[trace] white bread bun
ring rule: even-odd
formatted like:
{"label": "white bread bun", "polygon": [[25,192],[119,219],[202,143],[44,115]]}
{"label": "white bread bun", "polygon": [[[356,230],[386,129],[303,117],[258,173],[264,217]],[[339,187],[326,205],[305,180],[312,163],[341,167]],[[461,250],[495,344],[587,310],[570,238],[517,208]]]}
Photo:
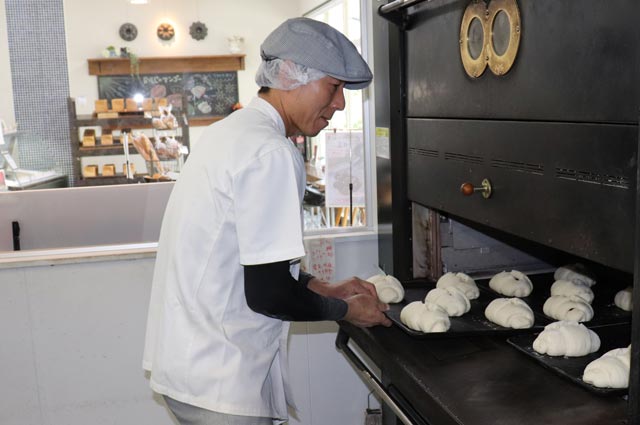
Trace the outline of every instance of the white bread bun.
{"label": "white bread bun", "polygon": [[390,275],[378,274],[365,279],[376,287],[376,290],[379,300],[384,303],[397,303],[403,300],[405,292],[403,287],[399,280]]}
{"label": "white bread bun", "polygon": [[593,361],[586,366],[583,376],[583,381],[600,388],[627,388],[629,384],[630,364],[630,346],[626,348],[620,348],[609,351],[599,358]]}
{"label": "white bread bun", "polygon": [[525,302],[518,298],[497,298],[490,303],[485,310],[485,315],[488,320],[501,326],[516,329],[524,329],[532,327],[534,322],[534,318],[533,311]]}
{"label": "white bread bun", "polygon": [[449,316],[456,317],[460,316],[469,311],[471,306],[469,300],[462,291],[452,286],[453,287],[441,288],[435,288],[428,292],[425,299],[425,303],[430,302],[440,306]]}
{"label": "white bread bun", "polygon": [[564,296],[576,296],[581,298],[588,303],[591,304],[594,298],[594,294],[592,290],[587,286],[583,284],[571,281],[565,280],[556,280],[553,284],[550,289],[551,296],[561,295]]}
{"label": "white bread bun", "polygon": [[632,286],[620,291],[615,295],[614,300],[614,304],[619,308],[626,311],[632,311],[633,307],[632,296]]}
{"label": "white bread bun", "polygon": [[489,282],[490,288],[503,295],[510,297],[526,297],[530,295],[533,289],[532,281],[524,274],[516,270],[512,270],[509,272],[504,271],[493,276]]}
{"label": "white bread bun", "polygon": [[601,344],[599,336],[594,332],[578,322],[572,321],[558,321],[545,326],[545,328],[533,342],[533,349],[540,354],[546,354],[550,356],[556,356],[579,357],[595,352],[599,349]]}
{"label": "white bread bun", "polygon": [[585,285],[591,287],[596,284],[596,281],[590,277],[572,270],[569,266],[563,267],[557,269],[554,274],[554,280],[566,280],[571,281]]}
{"label": "white bread bun", "polygon": [[423,303],[420,301],[416,301],[409,304],[402,309],[400,316],[401,321],[409,328],[418,331],[426,333],[441,332],[446,332],[450,327],[450,321],[448,316],[444,310],[438,306],[432,303]]}
{"label": "white bread bun", "polygon": [[463,273],[457,273],[449,272],[440,277],[435,287],[440,288],[455,287],[463,292],[470,301],[479,297],[479,290],[473,278]]}
{"label": "white bread bun", "polygon": [[591,320],[595,314],[590,304],[585,301],[581,298],[576,296],[550,296],[545,302],[543,306],[543,310],[544,314],[556,320],[561,320],[581,322],[586,322]]}

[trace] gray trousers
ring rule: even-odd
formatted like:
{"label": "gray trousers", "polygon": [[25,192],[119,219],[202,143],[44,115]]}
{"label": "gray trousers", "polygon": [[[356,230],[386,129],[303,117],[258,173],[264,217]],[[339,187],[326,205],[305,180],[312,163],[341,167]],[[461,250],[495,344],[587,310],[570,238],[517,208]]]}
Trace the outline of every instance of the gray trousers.
{"label": "gray trousers", "polygon": [[220,413],[183,403],[166,396],[163,396],[167,405],[181,425],[273,425],[272,418],[261,417],[239,416]]}

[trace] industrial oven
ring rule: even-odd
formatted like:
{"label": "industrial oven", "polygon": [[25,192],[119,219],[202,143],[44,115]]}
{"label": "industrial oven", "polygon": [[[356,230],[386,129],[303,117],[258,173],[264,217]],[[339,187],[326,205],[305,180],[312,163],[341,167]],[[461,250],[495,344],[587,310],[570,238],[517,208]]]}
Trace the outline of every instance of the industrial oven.
{"label": "industrial oven", "polygon": [[[399,0],[378,4],[374,21],[376,109],[376,126],[390,128],[389,157],[377,157],[379,217],[379,266],[400,279],[409,291],[434,281],[446,268],[453,271],[482,270],[481,260],[444,258],[443,223],[455,222],[539,262],[533,286],[543,289],[552,276],[543,271],[570,263],[580,263],[597,276],[596,296],[602,299],[626,285],[638,286],[639,243],[635,224],[638,213],[638,118],[640,102],[640,3],[636,0]],[[516,350],[509,334],[473,332],[439,338],[417,338],[396,327],[360,329],[341,322],[337,344],[388,405],[384,423],[445,425],[554,424],[640,424],[640,347],[632,343],[629,391],[597,392],[581,386],[577,380]],[[626,344],[640,341],[640,317],[633,311],[615,330]],[[489,261],[484,272],[496,271],[519,264],[518,256],[503,256],[501,262]],[[416,225],[426,228],[424,249],[416,249]],[[415,209],[427,211],[423,222],[417,223]],[[426,265],[423,271],[415,270],[416,256]],[[633,294],[636,307],[640,305],[640,290]]]}

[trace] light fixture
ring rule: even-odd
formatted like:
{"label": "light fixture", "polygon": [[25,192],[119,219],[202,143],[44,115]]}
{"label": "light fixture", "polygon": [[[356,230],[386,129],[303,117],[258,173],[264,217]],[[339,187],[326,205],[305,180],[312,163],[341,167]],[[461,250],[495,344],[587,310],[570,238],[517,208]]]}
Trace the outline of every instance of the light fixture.
{"label": "light fixture", "polygon": [[147,4],[148,2],[148,0],[130,0],[128,1],[132,4]]}

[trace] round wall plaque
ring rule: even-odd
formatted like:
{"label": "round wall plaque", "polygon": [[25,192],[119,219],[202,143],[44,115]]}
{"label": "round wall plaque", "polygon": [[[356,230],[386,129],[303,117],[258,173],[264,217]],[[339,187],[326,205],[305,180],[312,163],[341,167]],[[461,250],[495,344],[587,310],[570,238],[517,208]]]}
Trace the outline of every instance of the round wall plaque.
{"label": "round wall plaque", "polygon": [[165,41],[170,40],[174,37],[175,33],[175,31],[172,25],[168,23],[162,23],[158,26],[157,31],[157,35],[160,39],[165,40]]}
{"label": "round wall plaque", "polygon": [[193,39],[198,40],[203,40],[207,35],[208,31],[207,26],[203,23],[199,21],[198,21],[191,23],[190,30],[190,34]]}
{"label": "round wall plaque", "polygon": [[135,25],[130,23],[125,23],[123,24],[122,24],[119,30],[119,34],[122,39],[126,41],[132,41],[137,37],[138,31]]}

